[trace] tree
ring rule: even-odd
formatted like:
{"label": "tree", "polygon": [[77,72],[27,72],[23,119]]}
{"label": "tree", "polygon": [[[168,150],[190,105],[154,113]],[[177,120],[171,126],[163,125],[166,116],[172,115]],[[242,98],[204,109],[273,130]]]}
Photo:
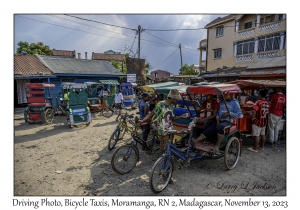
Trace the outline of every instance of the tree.
{"label": "tree", "polygon": [[150,64],[148,63],[145,64],[145,69],[146,75],[148,75],[150,71]]}
{"label": "tree", "polygon": [[193,67],[194,65],[187,66],[189,65],[185,64],[180,71],[180,75],[182,71],[183,73],[183,75],[196,75],[197,73],[197,71],[196,73]]}
{"label": "tree", "polygon": [[17,53],[19,53],[19,54],[23,51],[24,51],[28,54],[32,54],[47,55],[53,55],[53,51],[51,50],[49,46],[43,44],[42,42],[34,43],[29,44],[28,42],[24,42],[20,41],[18,44]]}

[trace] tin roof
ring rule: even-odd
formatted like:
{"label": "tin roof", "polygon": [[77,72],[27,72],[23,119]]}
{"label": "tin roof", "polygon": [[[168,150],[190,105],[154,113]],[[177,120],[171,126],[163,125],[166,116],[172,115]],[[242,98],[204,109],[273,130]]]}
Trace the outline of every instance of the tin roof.
{"label": "tin roof", "polygon": [[221,18],[222,17],[219,17],[207,24],[205,27],[206,28],[209,26],[222,22],[229,20],[235,17],[235,15],[231,14],[226,16],[225,16]]}
{"label": "tin roof", "polygon": [[286,65],[286,56],[279,56],[281,57],[267,58],[263,59],[256,63],[246,68],[247,69],[253,69],[266,68],[281,67],[285,67]]}
{"label": "tin roof", "polygon": [[108,75],[122,76],[126,75],[120,72],[112,65],[109,62],[105,61],[88,60],[84,59],[80,59],[68,58],[51,56],[37,55],[36,56],[37,58],[55,74],[87,74]]}
{"label": "tin roof", "polygon": [[43,65],[35,55],[31,54],[25,54],[27,55],[19,54],[15,54],[14,57],[14,75],[15,77],[30,76],[38,76],[53,75],[53,74],[50,69]]}
{"label": "tin roof", "polygon": [[113,60],[117,61],[121,61],[125,58],[125,54],[110,54],[98,53],[94,53],[93,51],[92,56],[92,60],[102,60],[109,61]]}

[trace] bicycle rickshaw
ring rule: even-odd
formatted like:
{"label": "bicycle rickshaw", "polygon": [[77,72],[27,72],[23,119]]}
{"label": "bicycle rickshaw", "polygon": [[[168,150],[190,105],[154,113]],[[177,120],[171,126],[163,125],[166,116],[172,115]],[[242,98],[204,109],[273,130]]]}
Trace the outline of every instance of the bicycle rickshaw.
{"label": "bicycle rickshaw", "polygon": [[[220,145],[220,154],[216,154],[210,151],[215,147],[215,142],[198,142],[194,144],[192,141],[192,133],[191,131],[193,127],[202,128],[203,129],[202,125],[196,125],[197,118],[194,118],[190,123],[182,122],[177,128],[177,130],[171,130],[167,131],[172,135],[176,134],[182,135],[186,135],[187,139],[187,147],[183,149],[177,148],[175,144],[173,144],[171,140],[168,141],[165,152],[154,164],[151,170],[149,185],[152,192],[159,193],[166,188],[171,179],[175,165],[175,159],[179,160],[181,164],[187,166],[196,161],[202,159],[217,159],[223,157],[227,169],[233,169],[237,165],[241,151],[241,144],[242,142],[241,135],[237,127],[238,120],[234,119],[230,127],[226,131],[225,135],[224,135]],[[207,94],[220,95],[224,98],[223,92],[234,93],[240,93],[241,91],[237,85],[233,84],[215,84],[217,85],[194,86],[188,87],[186,91],[188,96],[195,94]],[[228,108],[226,104],[226,108],[228,112]]]}
{"label": "bicycle rickshaw", "polygon": [[107,104],[106,96],[101,96],[103,102],[101,102],[101,98],[98,95],[97,91],[99,87],[105,88],[103,87],[105,86],[101,83],[93,82],[85,82],[85,83],[87,86],[87,90],[88,94],[87,103],[94,118],[98,112],[99,113],[101,114],[105,117],[110,117],[113,115],[113,111],[111,107]]}
{"label": "bicycle rickshaw", "polygon": [[53,108],[51,102],[53,93],[55,88],[55,84],[35,83],[27,83],[25,87],[26,89],[26,94],[28,106],[25,108],[24,113],[24,118],[26,123],[27,121],[30,125],[36,121],[41,120],[43,124],[44,123],[49,124],[53,121],[54,115]]}
{"label": "bicycle rickshaw", "polygon": [[88,106],[87,101],[88,95],[87,88],[86,84],[82,83],[64,83],[66,84],[62,84],[62,88],[67,90],[71,92],[68,93],[68,99],[66,112],[67,118],[66,117],[66,122],[69,127],[71,127],[75,124],[80,123],[84,123],[84,122],[88,125],[92,122],[92,118],[91,114],[90,109]]}

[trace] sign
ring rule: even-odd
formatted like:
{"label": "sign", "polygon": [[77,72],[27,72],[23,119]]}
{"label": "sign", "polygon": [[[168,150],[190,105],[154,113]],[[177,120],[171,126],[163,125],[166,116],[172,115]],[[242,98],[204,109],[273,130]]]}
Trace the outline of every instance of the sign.
{"label": "sign", "polygon": [[135,84],[136,80],[136,74],[127,74],[127,82],[134,82]]}

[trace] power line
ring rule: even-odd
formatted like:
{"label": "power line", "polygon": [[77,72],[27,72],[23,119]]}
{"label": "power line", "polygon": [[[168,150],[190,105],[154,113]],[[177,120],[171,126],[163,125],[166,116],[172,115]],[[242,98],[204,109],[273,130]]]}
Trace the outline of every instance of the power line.
{"label": "power line", "polygon": [[153,66],[152,67],[152,68],[158,66],[159,65],[171,57],[179,48],[177,48],[174,52],[162,61],[159,63]]}
{"label": "power line", "polygon": [[149,34],[150,35],[155,37],[156,38],[166,42],[170,44],[175,47],[177,47],[177,45],[167,41],[156,36],[145,31],[145,33]]}
{"label": "power line", "polygon": [[[131,40],[129,40],[118,38],[108,36],[100,34],[90,32],[82,30],[72,28],[68,27],[55,24],[39,20],[38,20],[31,18],[19,15],[16,16],[27,19],[34,21],[35,21],[51,25],[64,28],[77,31],[81,32],[95,35],[100,36],[102,36],[114,39],[123,40],[129,42],[131,42]],[[161,45],[154,44],[144,43],[142,44],[145,44],[157,46],[166,47],[171,45],[168,45],[161,43],[148,40],[142,39],[141,40],[149,42],[157,43]],[[132,37],[131,35],[130,37]]]}
{"label": "power line", "polygon": [[[57,18],[71,22],[85,26],[87,26],[101,30],[107,31],[112,33],[119,34],[125,36],[134,38],[133,36],[125,34],[120,33],[105,29],[90,25],[79,22],[69,19],[61,17],[58,17],[54,15],[49,15],[54,17]],[[167,46],[167,45],[162,43],[149,40],[143,39],[141,39],[141,40],[155,43],[160,44]]]}
{"label": "power line", "polygon": [[115,25],[101,22],[100,21],[96,21],[88,19],[82,18],[76,16],[65,14],[64,15],[75,18],[87,21],[98,23],[111,26],[116,27],[127,29],[136,31],[136,29],[126,27],[120,26]]}

